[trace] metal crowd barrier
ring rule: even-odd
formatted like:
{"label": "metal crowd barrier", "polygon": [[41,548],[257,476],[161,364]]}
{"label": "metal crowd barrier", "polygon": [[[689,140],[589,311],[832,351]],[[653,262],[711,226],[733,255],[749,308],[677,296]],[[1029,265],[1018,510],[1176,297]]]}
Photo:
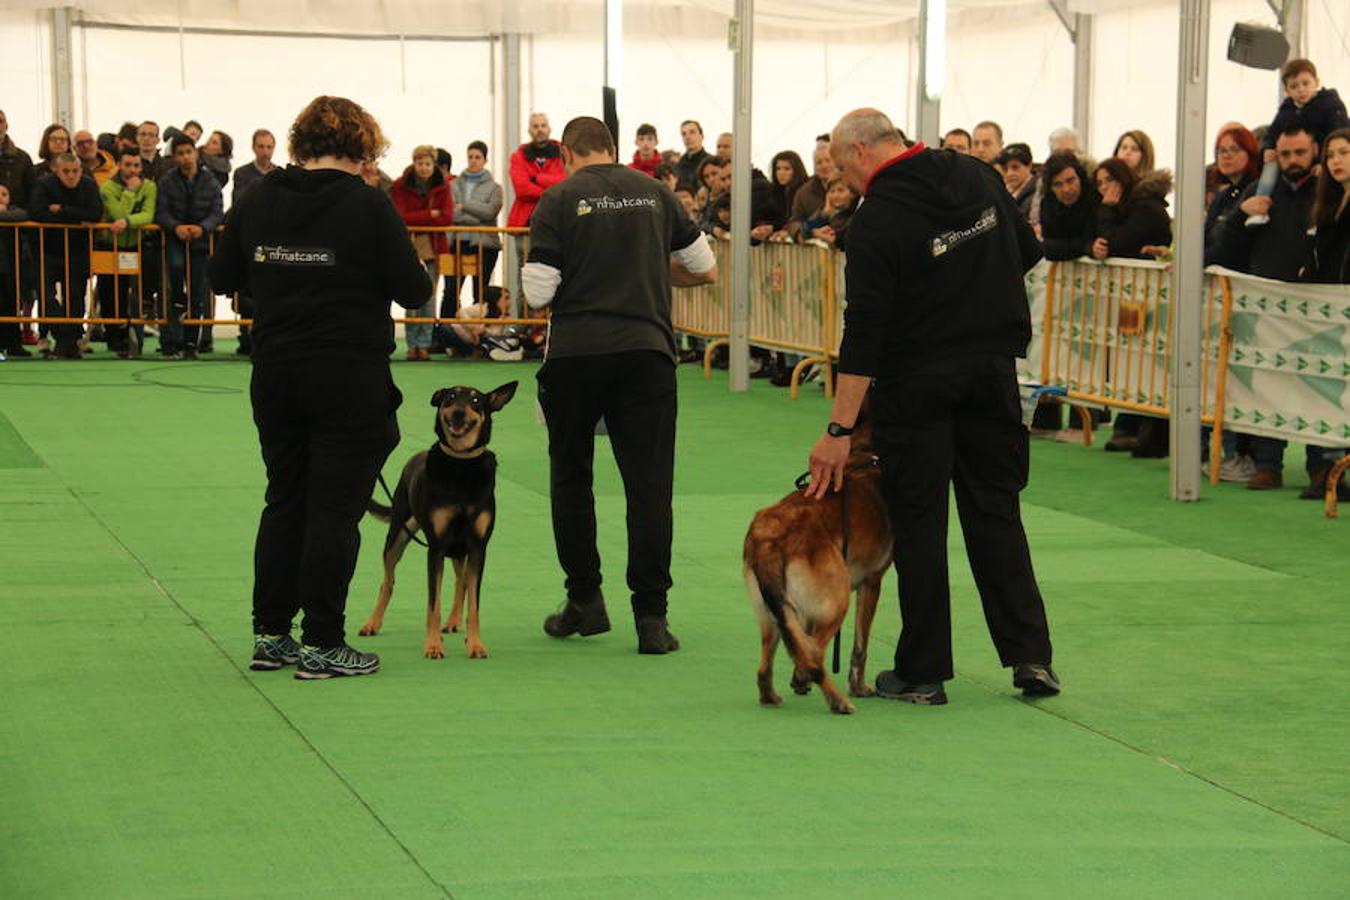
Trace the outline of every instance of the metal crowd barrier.
{"label": "metal crowd barrier", "polygon": [[[207,315],[195,315],[190,302],[180,316],[165,299],[172,295],[167,281],[169,244],[158,224],[133,229],[135,246],[119,247],[113,223],[70,225],[27,221],[0,223],[0,249],[4,286],[0,323],[43,325],[162,325],[174,323],[186,326],[251,325],[251,319],[244,315],[238,297],[231,297],[230,316],[218,316],[214,290],[209,295]],[[520,236],[527,251],[529,229],[457,226],[409,227],[410,234],[442,233],[449,239],[450,252],[437,255],[437,275],[458,279],[473,278],[486,270],[482,244],[467,249],[459,238],[474,233],[497,233],[507,240]],[[190,284],[193,277],[194,243],[206,240],[206,257],[213,251],[220,229],[185,243],[185,281]],[[436,317],[396,316],[393,321],[402,324],[446,324],[486,320]],[[546,317],[504,317],[491,319],[494,325],[544,325]],[[77,296],[73,288],[83,281],[85,290]],[[437,284],[428,299],[440,296]],[[504,247],[498,259],[508,259]],[[105,280],[111,287],[97,286]]]}

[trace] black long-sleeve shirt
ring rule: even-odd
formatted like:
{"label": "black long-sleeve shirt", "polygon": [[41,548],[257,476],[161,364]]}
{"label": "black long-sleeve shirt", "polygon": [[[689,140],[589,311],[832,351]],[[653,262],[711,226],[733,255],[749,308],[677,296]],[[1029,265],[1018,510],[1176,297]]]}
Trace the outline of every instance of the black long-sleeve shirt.
{"label": "black long-sleeve shirt", "polygon": [[317,358],[386,359],[394,348],[390,301],[410,309],[418,308],[430,295],[431,285],[400,218],[386,194],[366,185],[359,177],[334,170],[311,171],[290,167],[270,173],[230,211],[208,268],[215,293],[246,292],[254,299],[253,362],[260,364]]}
{"label": "black long-sleeve shirt", "polygon": [[[57,224],[74,225],[101,221],[103,212],[103,204],[97,184],[88,175],[82,175],[75,188],[67,188],[55,174],[48,174],[39,179],[33,189],[29,207],[34,221]],[[89,254],[90,236],[82,231],[61,229],[68,232],[68,240],[63,239],[59,231],[49,232],[43,239],[43,253],[49,257],[64,256],[68,245],[71,257],[85,257]],[[50,212],[50,205],[60,205],[60,211]]]}
{"label": "black long-sleeve shirt", "polygon": [[850,225],[845,280],[847,302],[839,371],[887,379],[930,361],[965,355],[1022,356],[1031,337],[1029,305],[1023,276],[1042,256],[1040,245],[994,169],[974,158],[947,151],[931,151],[918,145],[877,170]]}

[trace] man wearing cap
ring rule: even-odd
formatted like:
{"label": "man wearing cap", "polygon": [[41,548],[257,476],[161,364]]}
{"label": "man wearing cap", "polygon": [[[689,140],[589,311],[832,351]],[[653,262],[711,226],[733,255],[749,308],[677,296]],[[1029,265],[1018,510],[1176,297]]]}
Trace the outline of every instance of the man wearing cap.
{"label": "man wearing cap", "polygon": [[943,683],[953,677],[947,553],[949,490],[953,484],[968,556],[993,641],[1003,665],[1013,668],[1013,684],[1031,697],[1058,693],[1046,618],[1020,516],[1018,496],[1028,475],[1028,433],[1022,422],[1014,359],[1023,354],[1032,335],[1023,274],[1041,258],[1040,246],[994,170],[970,156],[906,145],[890,120],[876,109],[859,109],[846,115],[833,131],[831,152],[846,182],[865,199],[850,224],[845,327],[840,353],[838,390],[828,428],[812,450],[810,498],[842,488],[851,434],[870,381],[872,425],[893,532],[903,626],[892,669],[877,674],[877,694],[925,706],[947,703]]}

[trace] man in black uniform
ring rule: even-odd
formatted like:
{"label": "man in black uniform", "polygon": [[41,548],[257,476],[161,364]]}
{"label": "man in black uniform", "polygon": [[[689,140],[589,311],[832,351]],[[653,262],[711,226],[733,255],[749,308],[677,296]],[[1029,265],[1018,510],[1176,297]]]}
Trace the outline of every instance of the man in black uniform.
{"label": "man in black uniform", "polygon": [[906,146],[885,114],[862,108],[843,117],[832,135],[831,153],[848,183],[865,199],[852,220],[846,274],[847,302],[838,391],[829,428],[811,451],[811,497],[842,486],[850,432],[871,379],[875,436],[893,528],[903,624],[893,670],[877,674],[878,694],[929,706],[947,702],[942,683],[953,677],[946,547],[949,483],[953,483],[968,555],[991,634],[1003,665],[1014,667],[1013,684],[1032,696],[1058,693],[1044,608],[1033,572],[1017,499],[1028,474],[1028,433],[1022,424],[1014,358],[1023,355],[1030,338],[1029,309],[1022,276],[1041,256],[1040,248],[995,171],[970,156]]}
{"label": "man in black uniform", "polygon": [[530,307],[552,306],[546,362],[538,374],[540,403],[548,425],[553,529],[559,560],[566,576],[567,600],[561,611],[546,618],[543,629],[553,637],[600,634],[610,627],[603,600],[592,487],[595,428],[603,416],[626,491],[628,550],[627,574],[641,653],[661,654],[679,649],[666,618],[672,534],[672,494],[676,408],[676,343],[671,323],[671,286],[715,282],[718,270],[711,250],[668,186],[616,162],[614,141],[603,121],[583,116],[569,122],[562,135],[562,155],[569,177],[545,191],[531,220],[531,250],[521,278]]}

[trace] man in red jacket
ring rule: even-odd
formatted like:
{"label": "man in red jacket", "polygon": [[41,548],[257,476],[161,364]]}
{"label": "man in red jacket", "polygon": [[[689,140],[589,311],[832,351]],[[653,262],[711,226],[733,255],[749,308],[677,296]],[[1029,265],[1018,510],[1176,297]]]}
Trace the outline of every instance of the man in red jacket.
{"label": "man in red jacket", "polygon": [[528,129],[531,141],[521,145],[510,157],[510,176],[516,196],[508,217],[508,227],[526,227],[541,196],[546,189],[566,178],[559,142],[550,139],[551,129],[547,114],[535,113],[530,116]]}
{"label": "man in red jacket", "polygon": [[658,140],[657,131],[653,125],[645,123],[638,127],[635,141],[637,149],[628,167],[641,171],[650,176],[656,177],[656,169],[662,162],[662,155],[657,148]]}

